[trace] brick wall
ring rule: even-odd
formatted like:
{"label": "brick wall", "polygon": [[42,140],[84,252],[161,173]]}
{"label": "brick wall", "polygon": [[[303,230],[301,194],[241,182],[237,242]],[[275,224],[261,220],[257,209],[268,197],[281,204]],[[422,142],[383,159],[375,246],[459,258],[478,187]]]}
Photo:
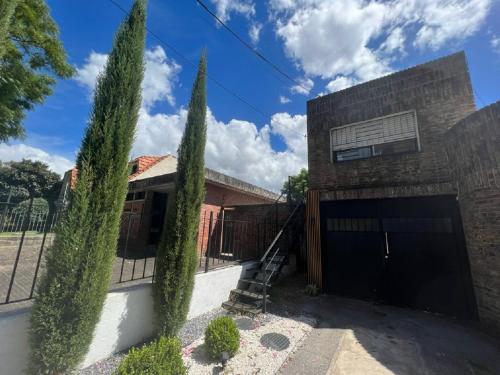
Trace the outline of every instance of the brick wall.
{"label": "brick wall", "polygon": [[[215,184],[206,183],[206,194],[204,202],[201,207],[199,228],[198,231],[198,250],[201,256],[206,250],[209,237],[214,235],[213,231],[220,231],[220,224],[221,212],[222,207],[237,206],[246,207],[260,206],[269,207],[271,200],[247,194],[229,189]],[[233,220],[248,222],[250,224],[240,224],[240,226],[248,226],[248,231],[254,232],[255,218],[247,215],[243,217],[233,218]],[[213,225],[212,233],[209,232],[209,221],[211,211],[215,221]],[[254,246],[254,235],[246,237],[249,246]]]}
{"label": "brick wall", "polygon": [[447,135],[447,151],[449,156],[451,171],[457,183],[459,201],[475,290],[479,315],[482,322],[493,327],[500,333],[500,101],[488,107],[484,108],[461,121],[450,130]]}
{"label": "brick wall", "polygon": [[[454,189],[444,145],[446,131],[455,123],[475,111],[475,107],[467,65],[463,53],[459,53],[328,95],[309,101],[307,106],[308,116],[308,146],[309,178],[310,188],[322,191],[321,199],[348,199],[453,193]],[[416,110],[421,146],[421,152],[396,155],[385,155],[367,159],[336,163],[330,162],[330,129],[335,127],[409,110]]]}

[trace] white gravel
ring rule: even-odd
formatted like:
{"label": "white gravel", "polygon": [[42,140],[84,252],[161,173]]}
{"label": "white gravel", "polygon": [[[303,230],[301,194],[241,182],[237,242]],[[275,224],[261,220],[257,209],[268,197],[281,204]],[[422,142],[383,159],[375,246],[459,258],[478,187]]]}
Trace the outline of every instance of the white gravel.
{"label": "white gravel", "polygon": [[[206,354],[203,338],[199,338],[191,344],[183,348],[183,356],[185,364],[189,369],[189,373],[194,375],[231,374],[254,375],[275,374],[280,368],[287,358],[299,345],[304,338],[311,332],[316,321],[312,318],[303,315],[283,317],[270,314],[262,314],[255,319],[254,330],[240,330],[240,348],[237,354],[229,361],[224,369],[220,364],[211,362]],[[289,347],[280,351],[266,348],[260,341],[262,336],[267,333],[278,333],[286,336],[290,342]]]}
{"label": "white gravel", "polygon": [[[185,346],[191,343],[195,340],[203,336],[205,330],[209,322],[216,317],[226,315],[227,311],[221,308],[217,308],[209,312],[187,321],[179,333],[179,337],[183,346]],[[127,351],[117,353],[110,357],[101,361],[97,362],[92,365],[77,372],[78,375],[110,375],[114,372],[126,355]]]}

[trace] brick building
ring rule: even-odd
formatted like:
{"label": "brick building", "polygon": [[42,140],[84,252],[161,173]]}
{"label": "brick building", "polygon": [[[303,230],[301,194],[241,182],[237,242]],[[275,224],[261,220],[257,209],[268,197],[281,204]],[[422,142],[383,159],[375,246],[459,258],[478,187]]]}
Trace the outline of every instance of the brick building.
{"label": "brick building", "polygon": [[472,88],[464,52],[452,55],[312,100],[307,103],[309,183],[308,202],[308,275],[311,282],[332,293],[375,300],[467,318],[477,318],[500,330],[500,102],[476,112]]}
{"label": "brick building", "polygon": [[[206,192],[205,199],[200,212],[200,224],[198,234],[198,246],[201,257],[206,249],[209,236],[215,231],[222,236],[228,236],[229,228],[224,231],[216,226],[224,223],[232,228],[230,232],[241,242],[237,247],[250,246],[255,246],[257,239],[257,225],[269,221],[266,227],[266,233],[271,233],[275,231],[271,218],[276,216],[276,206],[272,204],[279,198],[278,194],[207,168],[205,170]],[[122,248],[127,241],[127,248],[133,252],[153,251],[158,244],[163,226],[165,214],[169,200],[169,194],[173,193],[177,164],[177,158],[171,155],[157,157],[151,156],[142,156],[134,159],[130,164],[129,190],[125,204],[122,219],[120,241]],[[279,208],[278,222],[282,221],[286,206],[281,204]],[[212,233],[209,233],[209,220],[211,212],[213,217],[213,224]],[[234,247],[234,239],[226,239],[224,243],[216,242],[222,246],[231,242]]]}

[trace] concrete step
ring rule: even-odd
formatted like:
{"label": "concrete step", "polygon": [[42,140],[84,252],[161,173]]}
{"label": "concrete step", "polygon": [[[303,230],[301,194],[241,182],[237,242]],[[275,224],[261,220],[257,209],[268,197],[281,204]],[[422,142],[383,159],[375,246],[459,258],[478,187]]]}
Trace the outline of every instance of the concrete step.
{"label": "concrete step", "polygon": [[[268,273],[271,272],[277,272],[281,268],[281,264],[277,263],[270,263],[266,265]],[[264,264],[262,267],[263,270],[264,266]]]}
{"label": "concrete step", "polygon": [[[233,289],[231,292],[231,296],[239,296],[244,297],[249,299],[262,300],[264,297],[263,293],[259,293],[257,292],[239,289]],[[267,294],[266,296],[268,300],[269,299],[269,295]]]}
{"label": "concrete step", "polygon": [[[240,278],[239,281],[250,284],[262,285],[263,287],[264,283],[262,280],[261,280],[245,278]],[[271,287],[272,285],[272,284],[268,282],[266,285],[267,287]]]}
{"label": "concrete step", "polygon": [[222,307],[226,309],[227,310],[239,313],[246,315],[255,316],[262,312],[262,308],[256,306],[251,304],[244,303],[237,301],[227,301],[222,303]]}
{"label": "concrete step", "polygon": [[273,258],[270,256],[267,258],[266,259],[267,262],[270,262],[272,258],[272,263],[281,263],[285,261],[286,256],[284,255],[277,255]]}

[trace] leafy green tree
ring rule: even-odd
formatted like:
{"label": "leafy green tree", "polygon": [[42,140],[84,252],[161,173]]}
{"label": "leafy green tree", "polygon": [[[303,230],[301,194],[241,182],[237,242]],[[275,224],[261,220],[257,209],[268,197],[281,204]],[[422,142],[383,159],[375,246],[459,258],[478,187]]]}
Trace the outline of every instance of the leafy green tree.
{"label": "leafy green tree", "polygon": [[10,23],[17,4],[17,0],[2,0],[0,3],[0,57],[1,59],[6,49],[5,41],[7,37]]}
{"label": "leafy green tree", "polygon": [[47,256],[46,272],[41,280],[31,317],[31,354],[30,373],[35,374],[61,374],[70,373],[85,355],[91,342],[94,329],[99,319],[107,293],[118,237],[120,219],[127,190],[128,158],[133,140],[141,100],[140,93],[144,67],[143,57],[145,40],[146,0],[136,0],[129,14],[119,28],[104,72],[98,79],[91,116],[77,160],[78,176],[68,209],[57,229],[55,241]]}
{"label": "leafy green tree", "polygon": [[204,54],[200,61],[197,75],[193,88],[189,108],[186,126],[178,152],[178,161],[175,186],[175,192],[172,203],[167,211],[161,240],[157,251],[156,270],[153,287],[159,332],[162,335],[175,336],[186,319],[193,288],[197,260],[196,241],[201,205],[203,201],[205,192],[204,183],[204,155],[206,139],[206,59]]}
{"label": "leafy green tree", "polygon": [[22,123],[26,110],[31,110],[35,104],[42,103],[45,97],[51,94],[56,77],[65,78],[70,77],[74,72],[73,67],[67,63],[66,53],[60,41],[58,28],[51,16],[45,0],[1,0],[0,5],[0,142],[12,138],[24,137],[24,130]]}
{"label": "leafy green tree", "polygon": [[282,192],[288,195],[289,199],[293,202],[297,202],[302,201],[305,197],[305,193],[308,189],[308,170],[303,167],[298,174],[294,176],[290,176],[289,180],[285,181],[282,188]]}
{"label": "leafy green tree", "polygon": [[24,159],[18,162],[13,161],[4,164],[0,164],[0,194],[4,200],[11,193],[11,202],[17,202],[27,199],[31,197],[36,198],[44,198],[50,201],[54,201],[60,188],[61,177],[58,174],[49,169],[48,165],[40,161],[35,161],[28,159]]}

